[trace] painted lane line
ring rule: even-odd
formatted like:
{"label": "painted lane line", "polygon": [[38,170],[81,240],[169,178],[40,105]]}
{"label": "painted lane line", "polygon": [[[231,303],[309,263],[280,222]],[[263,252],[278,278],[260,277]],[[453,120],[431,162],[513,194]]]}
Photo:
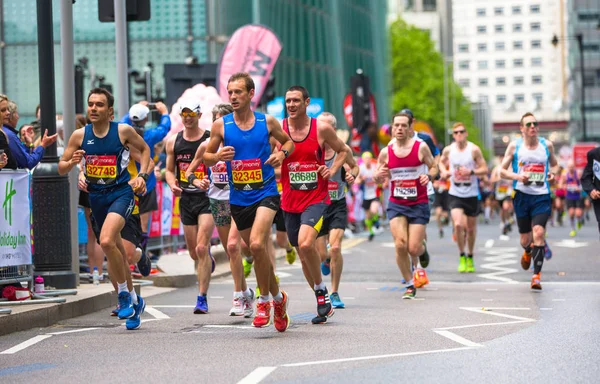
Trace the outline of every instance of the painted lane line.
{"label": "painted lane line", "polygon": [[355,297],[344,297],[345,300],[355,300]]}
{"label": "painted lane line", "polygon": [[553,310],[553,308],[539,308],[540,310],[547,311]]}
{"label": "painted lane line", "polygon": [[146,306],[145,311],[147,313],[154,317],[156,319],[169,319],[170,317],[164,313],[160,311],[153,306]]}
{"label": "painted lane line", "polygon": [[490,302],[494,301],[494,299],[481,299],[482,302]]}
{"label": "painted lane line", "polygon": [[451,340],[463,345],[467,347],[483,347],[483,345],[473,342],[447,330],[434,330],[434,332]]}
{"label": "painted lane line", "polygon": [[488,323],[474,324],[458,326],[449,327],[437,328],[432,331],[436,332],[438,330],[444,330],[463,329],[479,327],[492,326],[506,325],[517,324],[526,323],[530,321],[516,320],[514,321],[498,322],[492,323]]}
{"label": "painted lane line", "polygon": [[365,288],[368,290],[377,290],[381,288],[370,287]]}
{"label": "painted lane line", "polygon": [[531,310],[531,308],[525,307],[485,307],[485,309],[490,310],[521,310],[526,311]]}
{"label": "painted lane line", "polygon": [[552,301],[557,302],[563,302],[566,300],[564,299],[552,299]]}
{"label": "painted lane line", "polygon": [[492,248],[494,244],[495,241],[492,239],[490,239],[486,241],[484,246],[486,247],[484,248]]}
{"label": "painted lane line", "polygon": [[209,299],[224,299],[224,297],[222,296],[210,296]]}
{"label": "painted lane line", "polygon": [[72,330],[66,331],[57,332],[47,333],[49,335],[58,335],[74,333],[82,332],[100,329],[101,328],[93,327],[91,328],[85,328]]}
{"label": "painted lane line", "polygon": [[485,290],[489,292],[495,292],[499,290],[496,288],[486,288]]}
{"label": "painted lane line", "polygon": [[15,346],[4,351],[0,352],[0,354],[13,354],[25,349],[31,346],[48,338],[52,337],[52,335],[38,335]]}
{"label": "painted lane line", "polygon": [[[516,264],[517,262],[517,255],[516,253],[518,249],[513,247],[503,247],[501,248],[488,249],[484,251],[488,256],[483,258],[487,263],[480,266],[481,268],[494,271],[489,273],[478,274],[479,277],[514,284],[518,282],[508,277],[499,276],[518,272],[518,270],[514,268],[508,268],[505,266]],[[489,242],[494,240],[488,240]]]}
{"label": "painted lane line", "polygon": [[496,312],[483,310],[479,308],[467,307],[460,307],[460,309],[477,313],[494,316],[506,318],[516,320],[520,320],[524,322],[535,322],[536,320],[534,319],[517,316]]}
{"label": "painted lane line", "polygon": [[276,367],[258,367],[248,375],[238,382],[236,384],[257,384],[265,378],[275,370],[278,368]]}
{"label": "painted lane line", "polygon": [[[193,305],[152,305],[151,308],[195,308],[195,306]],[[149,308],[147,305],[146,310]]]}

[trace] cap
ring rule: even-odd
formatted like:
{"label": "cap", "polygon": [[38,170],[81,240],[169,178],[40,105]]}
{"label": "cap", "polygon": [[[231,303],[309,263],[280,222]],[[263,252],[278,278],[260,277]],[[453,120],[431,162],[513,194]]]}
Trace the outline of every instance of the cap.
{"label": "cap", "polygon": [[185,109],[189,109],[190,111],[200,113],[201,111],[200,105],[199,102],[192,100],[185,100],[180,103],[180,112],[181,112]]}
{"label": "cap", "polygon": [[413,112],[410,109],[406,108],[404,109],[403,109],[398,113],[401,113],[409,115],[411,119],[415,119],[414,118]]}
{"label": "cap", "polygon": [[147,116],[149,112],[149,108],[141,104],[135,104],[130,108],[129,113],[130,117],[132,121],[137,122],[144,120]]}
{"label": "cap", "polygon": [[373,158],[373,156],[371,152],[367,151],[365,151],[364,153],[363,151],[361,158],[364,160],[368,160]]}

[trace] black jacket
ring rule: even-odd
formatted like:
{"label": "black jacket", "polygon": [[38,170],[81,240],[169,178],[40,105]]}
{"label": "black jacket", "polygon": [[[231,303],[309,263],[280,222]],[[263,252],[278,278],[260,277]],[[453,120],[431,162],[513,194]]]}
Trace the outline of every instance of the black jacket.
{"label": "black jacket", "polygon": [[4,168],[5,169],[17,169],[16,159],[11,155],[11,152],[9,147],[8,140],[7,136],[4,133],[0,127],[0,150],[4,150],[4,152],[7,156],[8,157],[8,161]]}
{"label": "black jacket", "polygon": [[600,147],[590,150],[587,154],[587,163],[583,171],[581,178],[581,182],[583,190],[587,193],[590,194],[592,190],[596,189],[596,190],[600,191]]}

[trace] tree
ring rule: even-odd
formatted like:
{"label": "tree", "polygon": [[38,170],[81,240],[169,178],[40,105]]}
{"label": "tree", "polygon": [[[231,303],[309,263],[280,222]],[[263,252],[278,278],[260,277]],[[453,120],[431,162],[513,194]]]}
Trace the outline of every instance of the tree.
{"label": "tree", "polygon": [[[443,143],[445,138],[444,125],[444,60],[441,54],[436,51],[428,33],[408,24],[403,19],[398,19],[389,26],[389,33],[392,85],[392,110],[396,112],[404,108],[410,108],[417,119],[428,123],[432,128],[439,142]],[[464,123],[469,133],[469,139],[481,147],[481,139],[479,127],[474,127],[470,101],[466,100],[459,85],[453,79],[452,68],[448,69],[449,82],[450,124],[459,121]]]}

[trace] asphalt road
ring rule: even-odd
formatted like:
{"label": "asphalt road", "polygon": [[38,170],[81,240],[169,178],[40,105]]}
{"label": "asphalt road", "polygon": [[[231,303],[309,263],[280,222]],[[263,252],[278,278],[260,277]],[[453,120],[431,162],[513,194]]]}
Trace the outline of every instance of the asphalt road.
{"label": "asphalt road", "polygon": [[391,236],[385,232],[370,243],[359,237],[345,252],[345,267],[340,294],[347,305],[324,325],[311,325],[310,320],[315,314],[315,298],[303,279],[299,263],[290,266],[281,261],[278,267],[282,288],[289,293],[292,324],[284,334],[272,328],[254,329],[250,320],[226,316],[231,305],[232,287],[229,277],[213,281],[209,293],[209,315],[193,315],[196,287],[188,288],[149,298],[142,329],[126,332],[123,322],[109,316],[109,309],[66,321],[52,327],[0,336],[0,381],[14,383],[28,382],[73,383],[82,381],[152,383],[177,382],[222,383],[390,383],[407,381],[429,383],[470,382],[510,383],[542,381],[546,383],[597,382],[600,375],[600,293],[599,238],[595,223],[586,225],[574,239],[568,238],[568,228],[549,228],[548,240],[554,253],[553,258],[545,263],[542,278],[543,291],[538,293],[529,290],[530,272],[522,271],[519,262],[521,252],[516,232],[511,233],[508,240],[500,240],[498,224],[480,225],[475,257],[477,272],[473,274],[457,274],[458,252],[449,235],[440,240],[434,224],[429,231],[429,248],[432,258],[428,273],[431,284],[417,292],[417,300],[401,300],[402,292]]}

